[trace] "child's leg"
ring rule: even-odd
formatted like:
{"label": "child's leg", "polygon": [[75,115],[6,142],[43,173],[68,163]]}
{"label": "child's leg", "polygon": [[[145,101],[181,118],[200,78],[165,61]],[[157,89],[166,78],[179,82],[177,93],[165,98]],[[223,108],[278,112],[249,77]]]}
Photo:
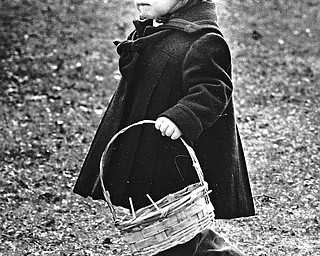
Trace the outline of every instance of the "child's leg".
{"label": "child's leg", "polygon": [[199,243],[201,239],[201,234],[198,234],[192,239],[186,243],[184,244],[178,245],[174,247],[160,253],[155,256],[194,256],[197,249]]}
{"label": "child's leg", "polygon": [[229,243],[217,233],[212,230],[208,229],[202,232],[195,237],[193,239],[186,243],[172,248],[158,254],[156,256],[244,256],[246,255]]}
{"label": "child's leg", "polygon": [[216,232],[210,229],[208,229],[200,233],[201,234],[201,238],[198,244],[198,246],[196,252],[193,256],[245,256],[245,254],[235,247],[228,242]]}

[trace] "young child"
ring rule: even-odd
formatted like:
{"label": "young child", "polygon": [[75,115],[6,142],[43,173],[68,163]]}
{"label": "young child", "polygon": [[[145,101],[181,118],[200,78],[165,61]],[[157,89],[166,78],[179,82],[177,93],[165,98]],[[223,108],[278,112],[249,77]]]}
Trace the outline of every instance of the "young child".
{"label": "young child", "polygon": [[[150,204],[146,194],[150,195],[152,199],[156,200],[198,181],[197,177],[182,143],[178,139],[181,135],[194,148],[204,173],[204,177],[212,191],[210,197],[215,209],[216,218],[234,218],[254,215],[254,208],[244,155],[235,119],[232,95],[233,87],[231,76],[231,60],[229,48],[218,27],[214,2],[207,0],[133,0],[140,13],[140,21],[134,21],[135,29],[124,42],[118,43],[117,50],[120,56],[119,65],[122,78],[104,115],[95,136],[73,191],[85,197],[90,196],[94,199],[103,199],[99,176],[99,162],[106,145],[114,134],[122,128],[138,121],[147,119],[156,120],[155,127],[148,125],[136,127],[118,137],[104,160],[104,184],[111,195],[112,204],[130,208],[128,198],[132,197],[135,210]],[[205,230],[186,244],[180,245],[159,254],[163,256],[168,255],[243,255],[225,242],[217,243],[220,237],[211,230]],[[153,27],[153,20],[163,24]]]}

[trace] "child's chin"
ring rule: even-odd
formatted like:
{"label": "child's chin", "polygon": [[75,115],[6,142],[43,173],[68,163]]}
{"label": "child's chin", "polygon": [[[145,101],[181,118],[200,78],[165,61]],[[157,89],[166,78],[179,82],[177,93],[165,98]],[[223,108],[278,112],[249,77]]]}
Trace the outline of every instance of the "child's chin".
{"label": "child's chin", "polygon": [[146,20],[154,19],[154,17],[144,16],[140,16],[139,18],[141,21]]}
{"label": "child's chin", "polygon": [[140,20],[154,19],[157,18],[153,16],[155,15],[146,14],[142,14],[142,12],[139,16]]}

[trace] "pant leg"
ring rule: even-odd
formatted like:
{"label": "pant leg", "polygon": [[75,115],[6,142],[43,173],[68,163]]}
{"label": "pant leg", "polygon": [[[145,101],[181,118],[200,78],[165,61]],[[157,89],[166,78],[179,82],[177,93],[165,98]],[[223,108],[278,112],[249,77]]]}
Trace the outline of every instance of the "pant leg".
{"label": "pant leg", "polygon": [[199,234],[194,237],[194,238],[187,242],[183,244],[179,245],[176,246],[160,253],[155,256],[194,256],[197,249],[199,243],[201,239],[201,234]]}
{"label": "pant leg", "polygon": [[246,255],[234,246],[229,243],[222,237],[214,231],[210,229],[207,229],[197,235],[187,243],[173,247],[156,255],[157,256],[244,256]]}
{"label": "pant leg", "polygon": [[245,254],[238,249],[233,245],[232,245],[228,242],[216,232],[210,229],[207,229],[200,233],[201,234],[201,238],[198,244],[198,246],[196,252],[193,256],[245,256]]}

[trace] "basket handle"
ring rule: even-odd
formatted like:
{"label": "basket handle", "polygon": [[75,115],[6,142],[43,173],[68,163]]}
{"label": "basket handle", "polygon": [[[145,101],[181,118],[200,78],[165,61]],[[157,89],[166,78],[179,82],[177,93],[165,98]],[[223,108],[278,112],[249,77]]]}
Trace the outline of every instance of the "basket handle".
{"label": "basket handle", "polygon": [[[118,136],[125,132],[132,127],[144,124],[155,124],[155,121],[151,120],[144,120],[137,122],[130,125],[122,129],[113,136],[107,145],[101,157],[100,162],[100,171],[99,176],[104,197],[105,197],[106,201],[111,212],[113,217],[113,219],[116,223],[117,219],[117,218],[115,210],[110,198],[110,194],[109,193],[105,188],[103,181],[103,159],[111,145],[115,140]],[[193,166],[195,170],[202,186],[205,184],[203,173],[200,164],[192,147],[188,145],[182,137],[180,137],[181,142],[183,143],[187,150],[192,160]]]}

